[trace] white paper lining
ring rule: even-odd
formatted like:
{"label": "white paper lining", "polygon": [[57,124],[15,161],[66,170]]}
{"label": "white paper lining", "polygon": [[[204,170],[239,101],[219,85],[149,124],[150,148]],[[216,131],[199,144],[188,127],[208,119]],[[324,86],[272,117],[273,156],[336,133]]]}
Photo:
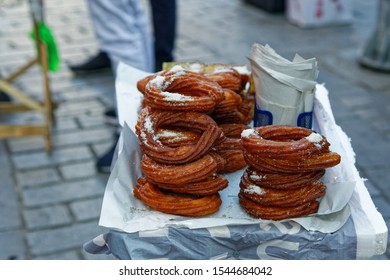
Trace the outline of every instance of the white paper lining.
{"label": "white paper lining", "polygon": [[[99,225],[124,232],[132,232],[161,229],[170,226],[194,228],[205,228],[226,225],[241,224],[266,223],[270,222],[252,218],[246,214],[239,205],[237,196],[239,187],[239,183],[243,170],[232,173],[225,176],[229,181],[229,186],[224,190],[220,192],[223,203],[219,211],[207,217],[195,218],[165,214],[151,209],[133,196],[132,191],[136,181],[141,175],[140,163],[141,153],[138,140],[133,131],[136,123],[139,110],[142,97],[136,87],[137,81],[149,74],[138,70],[126,65],[122,64],[118,68],[116,85],[119,117],[120,123],[124,124],[121,136],[118,159],[109,178],[104,196]],[[354,154],[348,138],[341,128],[335,124],[330,107],[326,106],[327,90],[323,85],[316,85],[317,91],[315,103],[313,128],[325,136],[331,144],[330,149],[340,154],[342,159],[338,166],[328,169],[323,179],[327,187],[327,192],[321,201],[318,213],[307,217],[293,219],[306,229],[319,231],[327,233],[336,231],[343,225],[350,215],[349,201],[355,188],[356,182],[351,170],[354,170]]]}

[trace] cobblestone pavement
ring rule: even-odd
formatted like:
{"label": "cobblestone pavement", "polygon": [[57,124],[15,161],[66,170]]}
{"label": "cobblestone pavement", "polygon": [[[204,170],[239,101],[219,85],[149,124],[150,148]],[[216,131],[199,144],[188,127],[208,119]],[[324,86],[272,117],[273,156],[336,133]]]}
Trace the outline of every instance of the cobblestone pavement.
{"label": "cobblestone pavement", "polygon": [[[53,130],[54,151],[51,156],[45,153],[43,138],[34,137],[0,140],[0,259],[112,259],[112,256],[97,256],[86,254],[82,249],[82,243],[107,230],[98,226],[101,203],[108,175],[98,174],[94,162],[113,142],[114,128],[104,123],[103,112],[114,105],[114,80],[110,72],[76,78],[67,68],[67,64],[83,61],[96,52],[97,46],[85,2],[76,0],[63,1],[51,0],[46,2],[47,23],[53,30],[58,42],[63,63],[59,72],[50,74],[53,97],[59,106],[55,113],[57,122]],[[179,4],[179,15],[176,60],[185,61],[202,61],[208,63],[247,63],[247,56],[253,43],[268,44],[284,57],[291,58],[296,52],[305,57],[317,57],[320,69],[319,82],[324,83],[330,92],[330,98],[336,120],[351,139],[356,156],[358,170],[363,178],[367,178],[366,185],[375,204],[390,226],[390,164],[388,159],[390,152],[390,74],[376,72],[360,67],[357,62],[359,54],[375,28],[377,8],[376,1],[354,0],[354,22],[350,25],[302,29],[289,23],[283,14],[271,14],[239,0],[222,1],[181,0]],[[15,7],[0,7],[0,73],[4,76],[32,56],[34,52],[28,33],[31,29],[25,1]],[[34,68],[16,80],[15,85],[32,96],[41,98],[42,86],[38,68]],[[40,116],[31,114],[6,118],[14,123],[40,121]],[[390,249],[385,254],[374,259],[390,259]]]}

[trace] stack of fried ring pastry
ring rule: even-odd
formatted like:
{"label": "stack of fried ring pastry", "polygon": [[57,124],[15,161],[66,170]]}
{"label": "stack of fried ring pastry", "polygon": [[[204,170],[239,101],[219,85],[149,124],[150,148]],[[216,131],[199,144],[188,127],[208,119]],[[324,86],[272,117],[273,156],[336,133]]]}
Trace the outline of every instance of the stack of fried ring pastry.
{"label": "stack of fried ring pastry", "polygon": [[144,177],[140,178],[133,194],[149,206],[161,212],[186,216],[198,216],[210,214],[218,210],[221,203],[219,191],[227,187],[228,181],[217,174],[225,165],[212,150],[213,146],[225,138],[222,131],[209,115],[197,112],[189,112],[160,111],[145,107],[141,112],[136,127],[136,133],[140,141],[140,147],[144,154],[141,161],[141,167]]}
{"label": "stack of fried ring pastry", "polygon": [[210,214],[218,210],[220,203],[219,191],[227,187],[228,181],[217,174],[230,172],[244,168],[246,164],[244,159],[241,133],[252,118],[249,108],[240,95],[249,78],[230,67],[207,73],[195,73],[177,65],[171,68],[146,77],[137,83],[138,90],[143,93],[144,97],[142,109],[136,127],[136,133],[140,141],[140,146],[143,153],[141,164],[144,177],[140,178],[133,194],[151,207],[161,212],[189,216],[197,216]]}
{"label": "stack of fried ring pastry", "polygon": [[223,89],[218,83],[200,74],[193,73],[178,66],[168,70],[163,71],[139,81],[138,88],[144,95],[144,107],[139,115],[136,130],[143,156],[141,162],[142,175],[133,191],[135,197],[142,200],[146,204],[158,211],[171,214],[187,216],[199,216],[206,215],[216,212],[221,204],[219,192],[228,186],[228,181],[217,174],[225,170],[226,163],[225,159],[215,152],[214,147],[227,139],[222,130],[210,115],[224,98]]}
{"label": "stack of fried ring pastry", "polygon": [[244,130],[241,135],[244,149],[244,156],[249,167],[245,170],[240,183],[239,202],[248,214],[261,219],[278,220],[306,216],[317,212],[319,205],[318,199],[325,195],[326,187],[320,180],[325,173],[325,169],[337,165],[341,159],[339,154],[330,151],[330,145],[325,137],[307,128],[279,125],[271,125]]}

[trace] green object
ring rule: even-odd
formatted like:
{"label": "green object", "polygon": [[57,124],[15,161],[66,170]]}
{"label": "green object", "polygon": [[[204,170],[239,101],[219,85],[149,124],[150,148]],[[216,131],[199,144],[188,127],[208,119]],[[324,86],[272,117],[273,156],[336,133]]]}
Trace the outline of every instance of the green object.
{"label": "green object", "polygon": [[[49,27],[43,22],[39,22],[38,25],[38,30],[41,41],[46,45],[48,54],[48,67],[49,71],[56,72],[59,68],[61,63],[60,58],[54,36],[53,35]],[[35,40],[36,40],[36,36],[34,31],[32,31],[31,33],[30,31],[30,36]]]}

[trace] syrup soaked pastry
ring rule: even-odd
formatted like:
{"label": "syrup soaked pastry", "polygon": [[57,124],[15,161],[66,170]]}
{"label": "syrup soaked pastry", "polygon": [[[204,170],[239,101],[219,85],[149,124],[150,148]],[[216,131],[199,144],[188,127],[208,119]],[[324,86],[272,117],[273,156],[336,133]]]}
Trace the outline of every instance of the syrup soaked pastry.
{"label": "syrup soaked pastry", "polygon": [[244,157],[248,165],[252,166],[256,169],[260,171],[272,173],[278,172],[285,173],[292,173],[309,172],[321,170],[332,167],[340,163],[341,158],[340,155],[334,152],[329,152],[321,154],[317,154],[310,156],[306,156],[291,158],[282,159],[278,157],[277,159],[272,158],[268,158],[257,155],[252,154],[245,151],[244,153]]}
{"label": "syrup soaked pastry", "polygon": [[[174,66],[171,69],[159,72],[151,78],[147,77],[145,81],[140,82],[140,87],[144,92],[145,101],[148,106],[158,110],[181,111],[212,112],[219,102],[220,103],[224,98],[223,88],[218,83],[207,78],[203,75],[186,70],[180,66]],[[144,83],[146,84],[143,90]]]}
{"label": "syrup soaked pastry", "polygon": [[243,151],[238,149],[229,149],[225,150],[222,150],[216,151],[225,161],[226,162],[224,168],[219,172],[224,173],[229,173],[245,168],[247,165],[243,155]]}
{"label": "syrup soaked pastry", "polygon": [[247,163],[259,171],[270,172],[294,173],[301,172],[309,172],[321,170],[332,167],[340,163],[341,159],[340,155],[329,150],[330,144],[325,137],[306,128],[280,125],[271,125],[242,131],[242,139],[245,150],[244,156]]}
{"label": "syrup soaked pastry", "polygon": [[155,161],[148,156],[144,154],[141,161],[141,168],[146,178],[150,181],[157,184],[170,184],[181,185],[206,180],[211,177],[217,172],[218,166],[218,161],[211,155],[207,154],[199,159],[190,163],[177,165],[172,165],[159,163]]}
{"label": "syrup soaked pastry", "polygon": [[156,135],[157,139],[164,145],[171,147],[176,147],[184,145],[192,145],[196,144],[199,140],[201,133],[181,129],[171,128],[161,128],[157,130]]}
{"label": "syrup soaked pastry", "polygon": [[144,96],[145,94],[146,86],[149,82],[150,81],[157,76],[155,75],[157,74],[151,74],[153,75],[149,75],[142,79],[137,82],[137,88]]}
{"label": "syrup soaked pastry", "polygon": [[330,145],[325,137],[306,128],[281,125],[267,125],[269,126],[256,127],[256,128],[243,131],[242,135],[244,148],[252,154],[258,155],[262,157],[281,158],[295,158],[303,156],[307,156],[317,154],[321,154],[329,152],[329,145]]}
{"label": "syrup soaked pastry", "polygon": [[293,189],[301,187],[306,185],[311,184],[321,179],[325,175],[325,170],[319,170],[310,172],[294,173],[280,173],[282,172],[275,173],[263,172],[256,169],[250,166],[245,171],[242,178],[248,181],[257,186],[282,190],[285,189]]}
{"label": "syrup soaked pastry", "polygon": [[249,199],[240,192],[238,196],[240,204],[248,214],[256,218],[259,218],[267,220],[281,220],[300,217],[307,216],[313,214],[317,212],[319,207],[319,202],[315,200],[309,202],[295,207],[285,207],[269,206],[265,206],[255,202],[251,199]]}
{"label": "syrup soaked pastry", "polygon": [[219,124],[230,124],[232,123],[243,124],[247,123],[248,115],[250,110],[244,110],[247,108],[243,104],[243,100],[241,96],[235,92],[229,89],[224,89],[224,100],[219,103],[214,110],[211,115],[215,121]]}
{"label": "syrup soaked pastry", "polygon": [[134,196],[138,199],[142,200],[145,204],[156,210],[164,213],[177,215],[197,217],[202,216],[209,215],[218,211],[222,203],[219,193],[205,196],[197,197],[184,196],[172,193],[167,193],[153,184],[142,178],[140,178],[133,191]]}
{"label": "syrup soaked pastry", "polygon": [[235,138],[241,139],[241,134],[245,129],[249,129],[249,127],[247,125],[239,123],[233,123],[229,124],[225,124],[219,125],[219,126],[223,132],[226,137]]}
{"label": "syrup soaked pastry", "polygon": [[245,161],[249,166],[241,177],[239,195],[239,203],[249,215],[262,219],[279,220],[305,216],[318,212],[319,201],[326,193],[326,186],[321,180],[325,173],[325,169],[339,164],[341,159],[340,155],[330,150],[330,144],[325,137],[307,128],[279,125],[271,125],[244,130],[241,134]]}
{"label": "syrup soaked pastry", "polygon": [[294,189],[282,189],[284,190],[262,187],[256,185],[252,182],[246,177],[242,177],[240,184],[240,191],[242,195],[252,200],[257,203],[265,206],[286,207],[293,207],[301,205],[317,199],[325,195],[326,187],[322,182],[318,180]]}
{"label": "syrup soaked pastry", "polygon": [[242,84],[244,83],[240,74],[238,71],[232,68],[224,68],[222,69],[218,69],[215,71],[211,73],[206,73],[205,76],[210,79],[217,82],[222,88],[231,90],[238,93],[242,90]]}
{"label": "syrup soaked pastry", "polygon": [[235,110],[241,105],[242,101],[242,99],[240,95],[233,91],[229,89],[224,89],[224,100],[221,101],[216,107],[213,113],[215,114],[222,113],[227,113],[233,110]]}
{"label": "syrup soaked pastry", "polygon": [[[140,112],[136,128],[136,133],[140,141],[141,150],[156,161],[168,164],[182,164],[197,160],[209,152],[213,145],[223,137],[223,133],[212,118],[208,115],[196,112],[154,111],[147,107]],[[182,129],[196,130],[200,132],[201,136],[195,144],[182,145],[177,147],[169,147],[161,142],[156,135],[156,131],[161,127],[174,127]]]}
{"label": "syrup soaked pastry", "polygon": [[159,188],[172,191],[172,192],[177,193],[190,194],[196,196],[204,196],[214,194],[224,189],[229,185],[227,179],[221,177],[215,174],[213,176],[208,178],[205,180],[199,182],[189,183],[181,185],[169,184],[171,183],[163,184],[158,184]]}
{"label": "syrup soaked pastry", "polygon": [[228,181],[217,174],[218,169],[220,169],[218,160],[214,156],[207,154],[201,158],[190,163],[177,165],[169,165],[155,162],[146,155],[143,155],[141,163],[141,167],[145,177],[145,179],[161,188],[173,191],[177,193],[183,193],[201,196],[213,194],[227,187]]}

